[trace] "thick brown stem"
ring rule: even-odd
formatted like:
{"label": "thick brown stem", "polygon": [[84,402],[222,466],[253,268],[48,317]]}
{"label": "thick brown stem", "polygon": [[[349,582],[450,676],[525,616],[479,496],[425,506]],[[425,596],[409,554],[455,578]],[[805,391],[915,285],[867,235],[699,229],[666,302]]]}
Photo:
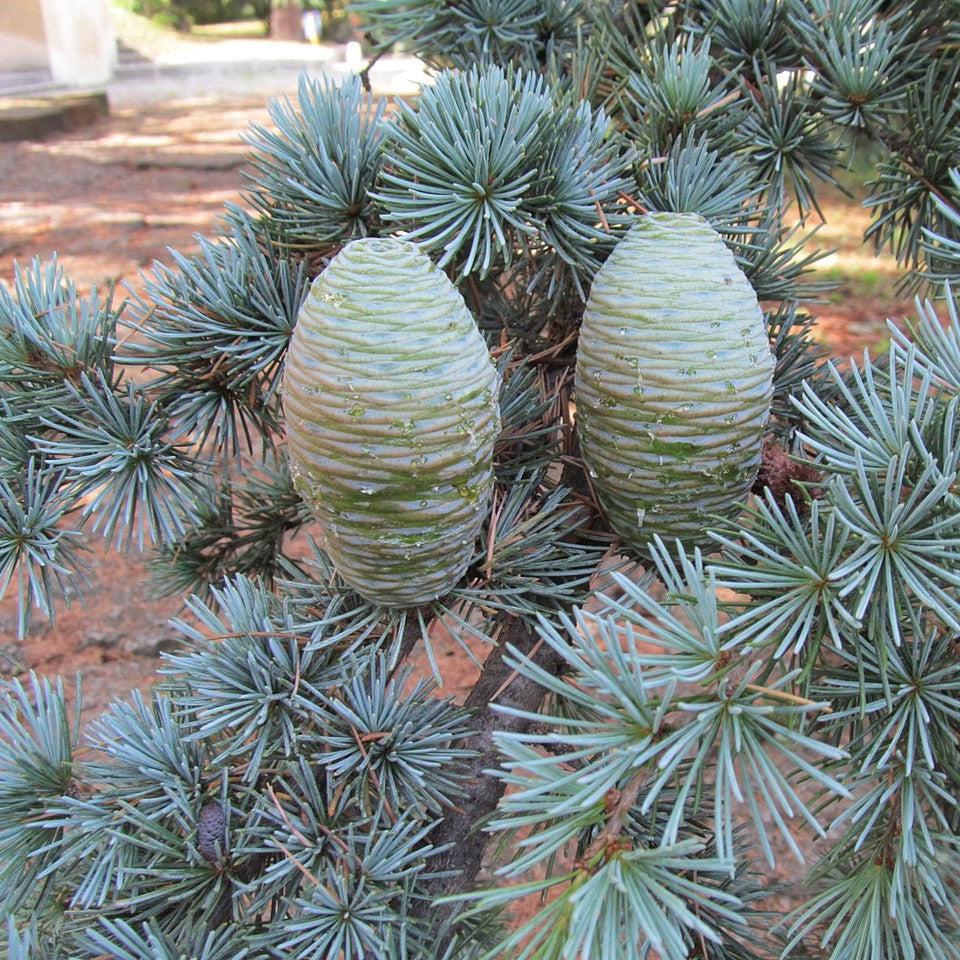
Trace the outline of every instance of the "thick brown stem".
{"label": "thick brown stem", "polygon": [[[536,646],[537,638],[531,626],[513,618],[502,632],[499,646],[491,652],[484,664],[479,678],[464,705],[473,712],[473,734],[464,746],[477,753],[469,762],[469,774],[464,787],[464,796],[457,809],[451,809],[433,831],[430,840],[437,846],[451,844],[449,848],[430,861],[431,870],[455,872],[453,876],[437,879],[428,885],[429,893],[434,897],[464,892],[470,888],[480,870],[487,837],[481,828],[504,794],[504,783],[482,771],[498,766],[498,753],[493,740],[494,731],[525,732],[532,726],[532,721],[493,711],[489,706],[495,694],[497,704],[531,712],[538,707],[544,695],[542,688],[534,681],[514,671],[503,659],[505,645],[510,644],[528,655],[542,668],[555,673],[561,669],[562,659],[546,644]],[[414,912],[436,921],[439,908],[425,901]],[[453,908],[445,908],[447,917],[453,912]]]}

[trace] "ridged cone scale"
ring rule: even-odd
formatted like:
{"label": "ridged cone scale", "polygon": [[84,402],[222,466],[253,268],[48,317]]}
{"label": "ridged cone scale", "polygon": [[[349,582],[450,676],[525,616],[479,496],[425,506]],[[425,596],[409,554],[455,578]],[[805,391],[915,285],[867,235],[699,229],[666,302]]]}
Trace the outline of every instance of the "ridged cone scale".
{"label": "ridged cone scale", "polygon": [[642,552],[655,535],[692,544],[705,543],[710,515],[734,516],[756,477],[771,400],[774,365],[761,309],[752,287],[719,235],[697,214],[655,213],[640,217],[617,246],[595,277],[582,323],[575,376],[577,426],[583,457],[599,500],[617,534]]}
{"label": "ridged cone scale", "polygon": [[445,595],[463,575],[488,508],[493,486],[493,447],[499,431],[498,377],[485,344],[460,294],[441,270],[413,243],[392,239],[362,239],[347,244],[315,280],[297,319],[286,363],[283,396],[288,452],[295,484],[323,528],[326,549],[342,578],[366,599],[389,606],[414,606]]}

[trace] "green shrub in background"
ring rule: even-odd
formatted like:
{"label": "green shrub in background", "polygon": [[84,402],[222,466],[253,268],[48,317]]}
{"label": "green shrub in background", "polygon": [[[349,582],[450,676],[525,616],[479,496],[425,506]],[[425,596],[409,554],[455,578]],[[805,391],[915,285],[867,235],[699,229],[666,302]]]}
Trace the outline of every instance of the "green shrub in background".
{"label": "green shrub in background", "polygon": [[188,30],[192,22],[192,17],[187,5],[175,0],[118,0],[119,5],[138,15],[147,17],[159,25],[181,30]]}
{"label": "green shrub in background", "polygon": [[[5,682],[0,709],[0,887],[10,957],[376,960],[694,960],[956,960],[960,955],[960,500],[960,322],[947,281],[960,278],[959,4],[862,0],[685,0],[671,3],[574,0],[360,0],[381,51],[403,42],[439,72],[417,100],[389,111],[353,78],[339,86],[303,80],[296,100],[272,105],[272,126],[253,128],[244,207],[227,208],[220,233],[151,272],[143,295],[127,303],[79,294],[55,263],[23,266],[0,296],[0,584],[19,592],[21,632],[76,593],[90,537],[153,550],[158,587],[186,599],[177,649],[152,694],[119,701],[83,733],[61,682],[33,677]],[[352,589],[322,546],[328,533],[362,543],[412,528],[410,553],[440,537],[436,505],[469,502],[441,465],[453,434],[469,449],[488,438],[462,412],[468,376],[423,412],[408,405],[458,362],[430,338],[452,298],[439,270],[457,287],[498,368],[500,432],[488,462],[494,485],[462,576],[410,608]],[[835,365],[814,342],[802,302],[821,293],[803,225],[858,138],[881,155],[870,187],[868,240],[898,256],[906,283],[931,296],[882,357]],[[677,528],[685,542],[643,536],[653,471],[709,456],[712,441],[758,410],[768,418],[753,496]],[[617,243],[648,213],[721,237],[760,304],[773,364],[771,389],[747,406],[735,379],[768,359],[731,334],[735,363],[710,363],[706,333],[746,313],[715,315],[726,273],[670,242],[618,273]],[[404,237],[434,260],[425,269],[449,295],[425,299],[380,264],[337,286],[341,249],[362,238]],[[483,663],[462,708],[437,697],[406,661],[418,649],[439,675],[434,645],[441,627]],[[579,351],[583,376],[610,377],[600,459],[578,449],[574,374]],[[308,329],[323,349],[298,358],[298,406],[283,408],[286,349],[312,283],[325,269]],[[305,438],[334,466],[312,489],[290,475],[286,436]],[[647,458],[635,529],[625,529],[637,478],[617,469],[616,450]],[[584,322],[585,335],[605,343],[593,366],[578,333],[599,270],[604,323]],[[796,906],[786,917],[773,911],[775,864]],[[619,540],[598,505],[617,483]],[[409,496],[437,452],[423,510]],[[730,406],[721,410],[717,375],[733,369]],[[666,363],[702,343],[703,361]]]}
{"label": "green shrub in background", "polygon": [[[249,19],[269,20],[272,7],[282,5],[273,0],[117,0],[121,5],[135,13],[149,18],[162,25],[187,30],[192,25],[202,25]],[[326,22],[332,26],[338,24],[344,17],[343,3],[338,0],[290,0],[301,9],[317,9],[324,13]]]}
{"label": "green shrub in background", "polygon": [[149,18],[160,25],[186,31],[193,23],[206,23],[236,19],[240,16],[239,9],[248,5],[235,3],[230,0],[119,0],[121,5],[135,14]]}

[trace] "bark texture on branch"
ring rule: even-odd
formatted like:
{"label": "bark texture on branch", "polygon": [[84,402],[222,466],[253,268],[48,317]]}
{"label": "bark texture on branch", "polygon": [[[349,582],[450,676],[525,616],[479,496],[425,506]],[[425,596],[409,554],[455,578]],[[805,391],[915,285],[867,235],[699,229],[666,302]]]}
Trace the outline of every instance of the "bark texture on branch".
{"label": "bark texture on branch", "polygon": [[[436,880],[429,885],[429,892],[435,897],[463,892],[470,889],[481,867],[484,850],[490,836],[481,829],[504,793],[503,782],[482,772],[498,765],[499,756],[493,740],[494,731],[523,732],[531,727],[530,721],[492,711],[490,701],[496,695],[496,704],[529,711],[536,710],[545,692],[535,681],[518,674],[510,680],[513,670],[502,659],[507,643],[528,654],[542,668],[551,672],[559,672],[563,660],[546,644],[533,651],[537,640],[536,632],[523,621],[512,619],[501,633],[499,644],[489,655],[464,705],[473,712],[473,735],[462,746],[477,752],[469,762],[469,775],[464,784],[464,795],[455,811],[450,809],[429,838],[436,847],[451,844],[450,848],[430,860],[430,870],[455,871],[457,875]],[[436,918],[440,909],[428,903],[421,903],[416,912]],[[446,908],[448,915],[454,912],[452,908]]]}

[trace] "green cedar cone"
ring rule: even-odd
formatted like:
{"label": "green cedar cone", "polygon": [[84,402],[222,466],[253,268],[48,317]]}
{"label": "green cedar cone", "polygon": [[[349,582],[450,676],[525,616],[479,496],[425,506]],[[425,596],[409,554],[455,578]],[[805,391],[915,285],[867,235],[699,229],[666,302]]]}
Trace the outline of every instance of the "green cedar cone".
{"label": "green cedar cone", "polygon": [[342,577],[366,599],[390,606],[414,606],[446,594],[463,575],[488,506],[493,486],[493,446],[499,431],[498,378],[484,342],[462,298],[443,272],[412,243],[393,239],[363,239],[348,243],[314,282],[295,328],[286,365],[283,396],[289,457],[297,486],[323,527],[326,549]]}
{"label": "green cedar cone", "polygon": [[656,535],[703,543],[709,515],[734,515],[756,476],[771,399],[774,364],[758,299],[721,237],[698,214],[654,213],[638,219],[595,277],[582,325],[576,368],[577,423],[582,452],[600,502],[617,534],[640,550]]}

